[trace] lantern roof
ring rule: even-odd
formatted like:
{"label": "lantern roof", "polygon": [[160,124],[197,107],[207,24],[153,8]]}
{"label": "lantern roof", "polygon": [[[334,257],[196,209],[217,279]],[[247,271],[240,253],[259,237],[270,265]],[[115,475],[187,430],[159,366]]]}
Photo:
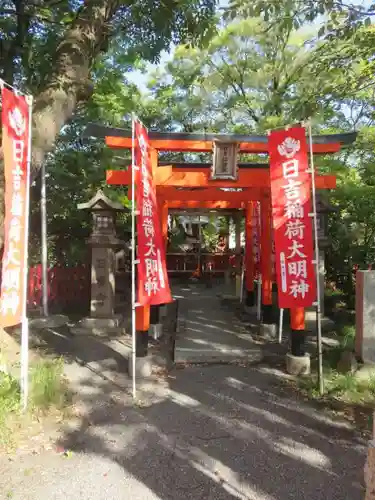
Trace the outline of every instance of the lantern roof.
{"label": "lantern roof", "polygon": [[104,210],[121,211],[125,211],[126,209],[121,203],[110,200],[104,193],[100,188],[95,195],[87,202],[78,204],[77,207],[80,210]]}

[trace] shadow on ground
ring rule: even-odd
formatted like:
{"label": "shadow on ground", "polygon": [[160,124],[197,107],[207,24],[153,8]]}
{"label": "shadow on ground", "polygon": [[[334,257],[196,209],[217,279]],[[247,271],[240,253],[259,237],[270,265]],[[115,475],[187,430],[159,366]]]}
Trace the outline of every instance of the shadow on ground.
{"label": "shadow on ground", "polygon": [[[285,396],[265,367],[250,368],[235,366],[223,366],[207,368],[190,368],[176,372],[165,398],[148,407],[138,408],[113,400],[106,405],[93,410],[76,430],[66,434],[60,444],[65,448],[81,453],[99,455],[115,462],[155,494],[159,499],[230,499],[235,498],[261,500],[312,499],[358,500],[363,498],[362,482],[364,459],[364,445],[346,424],[331,421],[302,402]],[[107,391],[104,383],[102,390]]]}

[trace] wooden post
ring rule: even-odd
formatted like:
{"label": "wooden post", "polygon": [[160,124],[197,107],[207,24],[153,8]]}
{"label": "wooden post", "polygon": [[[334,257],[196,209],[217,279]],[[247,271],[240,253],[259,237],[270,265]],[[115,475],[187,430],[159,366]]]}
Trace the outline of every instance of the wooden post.
{"label": "wooden post", "polygon": [[268,324],[272,323],[272,238],[271,227],[272,219],[270,193],[269,192],[262,197],[261,206],[261,263],[262,285],[262,295],[263,315],[262,322]]}
{"label": "wooden post", "polygon": [[245,301],[246,305],[251,307],[255,305],[254,280],[254,272],[255,268],[254,266],[253,243],[253,229],[252,225],[253,221],[254,204],[253,202],[249,202],[246,207],[245,216],[245,280],[246,296]]}

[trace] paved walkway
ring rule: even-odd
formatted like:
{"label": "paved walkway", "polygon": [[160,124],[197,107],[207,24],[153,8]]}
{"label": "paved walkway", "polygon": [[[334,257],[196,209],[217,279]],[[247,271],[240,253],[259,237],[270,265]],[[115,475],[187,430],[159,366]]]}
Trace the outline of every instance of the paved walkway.
{"label": "paved walkway", "polygon": [[252,340],[249,330],[245,329],[234,313],[234,308],[237,302],[229,299],[227,307],[222,299],[225,294],[229,295],[232,290],[221,285],[212,289],[199,284],[190,284],[173,288],[174,296],[179,299],[179,314],[182,324],[176,340],[175,362],[215,362],[236,360],[259,361],[262,356],[262,349]]}
{"label": "paved walkway", "polygon": [[134,406],[126,391],[120,391],[110,382],[97,375],[81,382],[92,389],[80,395],[87,410],[60,436],[59,447],[70,452],[64,457],[55,446],[36,455],[18,454],[11,461],[0,457],[0,498],[18,500],[198,500],[229,500],[233,499],[262,500],[359,500],[363,498],[362,480],[365,457],[364,444],[346,424],[331,420],[284,392],[267,366],[247,367],[228,365],[177,370],[169,380],[169,388],[161,383],[155,383],[156,395],[151,403],[145,390],[141,394],[144,403]]}

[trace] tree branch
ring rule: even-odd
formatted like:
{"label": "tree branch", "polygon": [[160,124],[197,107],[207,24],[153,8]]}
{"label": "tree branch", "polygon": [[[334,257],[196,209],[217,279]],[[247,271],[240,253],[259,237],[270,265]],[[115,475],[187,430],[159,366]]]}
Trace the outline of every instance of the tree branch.
{"label": "tree branch", "polygon": [[[229,77],[229,84],[237,95],[241,96],[244,101],[246,105],[249,116],[257,123],[259,123],[259,119],[252,107],[246,95],[245,89],[241,83],[239,83],[234,79],[230,77],[231,68],[222,56],[221,58],[223,64],[225,64],[228,70],[227,77]],[[211,61],[208,63],[222,76],[224,81],[228,80],[218,67]],[[243,79],[240,78],[243,84]]]}

